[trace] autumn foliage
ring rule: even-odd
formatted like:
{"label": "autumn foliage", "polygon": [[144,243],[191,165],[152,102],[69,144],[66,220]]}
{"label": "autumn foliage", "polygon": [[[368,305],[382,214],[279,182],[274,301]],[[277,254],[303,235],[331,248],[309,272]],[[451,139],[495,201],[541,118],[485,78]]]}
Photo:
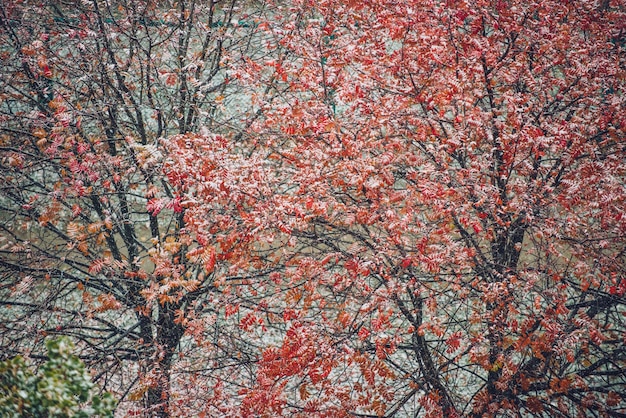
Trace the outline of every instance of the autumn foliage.
{"label": "autumn foliage", "polygon": [[0,226],[1,344],[7,354],[38,354],[45,334],[73,336],[85,362],[98,374],[97,384],[119,396],[121,414],[168,416],[622,416],[626,410],[626,274],[625,21],[622,1],[321,1],[295,0],[288,2],[209,3],[93,2],[67,16],[53,3],[27,28],[27,4],[2,5],[3,70]]}

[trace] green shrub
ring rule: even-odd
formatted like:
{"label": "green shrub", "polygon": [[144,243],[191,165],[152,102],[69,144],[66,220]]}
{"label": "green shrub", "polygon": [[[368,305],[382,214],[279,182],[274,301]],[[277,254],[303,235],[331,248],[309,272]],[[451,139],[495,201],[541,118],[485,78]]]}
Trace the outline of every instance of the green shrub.
{"label": "green shrub", "polygon": [[49,359],[40,367],[36,374],[23,358],[19,356],[0,363],[0,417],[48,417],[52,418],[89,417],[112,417],[116,402],[110,393],[98,395],[95,386],[80,359],[72,353],[73,345],[69,339],[65,338],[51,339],[46,342]]}

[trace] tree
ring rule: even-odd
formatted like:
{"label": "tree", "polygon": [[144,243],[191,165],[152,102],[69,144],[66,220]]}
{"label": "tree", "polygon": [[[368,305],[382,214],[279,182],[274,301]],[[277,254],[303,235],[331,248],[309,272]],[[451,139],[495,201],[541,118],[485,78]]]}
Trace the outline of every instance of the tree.
{"label": "tree", "polygon": [[[1,81],[0,94],[0,260],[1,350],[4,355],[43,355],[42,343],[46,335],[67,335],[76,341],[80,358],[98,371],[97,384],[119,396],[123,408],[127,406],[157,416],[194,414],[175,409],[194,406],[170,393],[171,377],[190,384],[178,358],[194,350],[194,343],[183,337],[193,318],[204,322],[221,308],[212,302],[213,270],[187,260],[184,208],[161,169],[165,150],[160,140],[173,134],[205,130],[225,133],[235,142],[256,114],[246,98],[255,92],[233,78],[234,63],[252,62],[264,52],[256,21],[266,12],[264,3],[229,1],[93,1],[81,2],[13,1],[0,4]],[[246,341],[219,334],[214,343],[226,345],[204,356],[203,370],[212,370],[211,357],[231,356],[231,347]]]}
{"label": "tree", "polygon": [[95,387],[86,371],[82,362],[72,353],[73,345],[67,338],[60,338],[55,340],[51,339],[46,342],[48,359],[39,370],[36,375],[32,373],[23,358],[18,356],[0,363],[0,410],[4,416],[11,417],[33,416],[42,417],[112,417],[115,404],[114,400],[110,394],[106,393],[101,397],[94,392]]}
{"label": "tree", "polygon": [[[277,336],[264,345],[258,366],[256,387],[244,391],[243,412],[250,414],[393,416],[621,416],[625,409],[625,258],[624,71],[624,11],[621,2],[370,2],[330,1],[295,1],[288,19],[273,26],[276,41],[288,52],[289,60],[267,62],[280,97],[268,104],[259,103],[263,114],[252,127],[259,146],[241,162],[210,150],[213,139],[194,136],[173,140],[173,171],[187,173],[180,186],[193,236],[209,230],[218,194],[232,197],[235,207],[224,216],[252,223],[249,228],[268,243],[258,249],[257,269],[271,271],[276,284],[262,323]],[[256,79],[265,83],[267,72]]]}
{"label": "tree", "polygon": [[[58,13],[54,2],[29,33],[22,6],[4,7],[5,78],[3,176],[4,251],[2,258],[3,305],[12,307],[3,323],[3,349],[23,352],[37,347],[33,331],[70,334],[79,339],[83,357],[104,369],[100,385],[129,391],[121,398],[144,399],[145,415],[309,416],[620,416],[624,406],[624,202],[624,20],[622,4],[582,2],[464,2],[295,0],[258,13],[251,24],[215,25],[223,36],[203,38],[212,12],[230,16],[223,3],[177,3],[174,15],[165,4],[91,2],[85,11]],[[97,71],[52,58],[89,47]],[[84,89],[49,75],[63,74],[66,65],[89,80]],[[69,35],[83,18],[95,36],[76,41]],[[28,45],[46,50],[41,65],[24,40],[35,38]],[[219,112],[219,104],[228,100],[245,108],[238,114],[234,104]],[[204,45],[221,59],[201,58]],[[57,25],[67,29],[61,33],[39,31]],[[202,102],[202,87],[216,85]],[[55,99],[45,104],[52,83]]]}

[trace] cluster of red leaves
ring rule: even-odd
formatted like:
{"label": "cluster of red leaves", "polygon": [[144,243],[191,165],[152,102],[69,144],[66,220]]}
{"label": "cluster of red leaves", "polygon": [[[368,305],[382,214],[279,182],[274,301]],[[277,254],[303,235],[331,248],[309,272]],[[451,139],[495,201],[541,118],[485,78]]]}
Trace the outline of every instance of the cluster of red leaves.
{"label": "cluster of red leaves", "polygon": [[[471,407],[476,414],[495,414],[505,409],[524,412],[604,410],[604,394],[592,392],[601,349],[617,354],[624,336],[623,320],[607,312],[622,304],[624,266],[624,146],[623,48],[617,39],[625,28],[614,19],[622,13],[619,7],[556,3],[374,2],[295,2],[285,23],[264,26],[291,55],[291,59],[268,62],[268,73],[241,76],[282,86],[290,93],[269,103],[258,102],[264,114],[253,126],[256,147],[244,158],[230,146],[217,151],[213,139],[190,136],[176,139],[179,149],[198,149],[172,171],[190,173],[181,184],[189,193],[188,223],[218,236],[237,225],[248,254],[268,254],[268,258],[248,259],[256,268],[277,269],[270,305],[285,325],[259,359],[258,387],[246,391],[246,409],[279,414],[303,404],[289,392],[304,386],[316,389],[318,414],[337,404],[350,407],[338,393],[360,400],[356,410],[381,415],[422,407],[432,416],[461,413]],[[224,198],[235,216],[216,228],[209,224],[223,218]],[[608,309],[593,310],[589,297]],[[618,380],[606,382],[608,388],[625,378],[617,368]],[[211,205],[219,199],[220,215]]]}

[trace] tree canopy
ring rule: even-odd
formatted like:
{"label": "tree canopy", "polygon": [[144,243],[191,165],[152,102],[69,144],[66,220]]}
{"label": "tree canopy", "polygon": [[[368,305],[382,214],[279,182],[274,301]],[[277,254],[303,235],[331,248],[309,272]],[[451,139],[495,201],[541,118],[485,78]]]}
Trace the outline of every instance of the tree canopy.
{"label": "tree canopy", "polygon": [[119,412],[151,416],[546,416],[622,416],[626,411],[626,282],[625,21],[622,1],[402,1],[295,0],[274,2],[118,1],[93,0],[74,7],[51,1],[35,14],[28,1],[2,5],[1,135],[0,232],[0,343],[5,353],[39,353],[46,334],[70,335],[87,366],[99,371],[97,384],[120,399]]}

